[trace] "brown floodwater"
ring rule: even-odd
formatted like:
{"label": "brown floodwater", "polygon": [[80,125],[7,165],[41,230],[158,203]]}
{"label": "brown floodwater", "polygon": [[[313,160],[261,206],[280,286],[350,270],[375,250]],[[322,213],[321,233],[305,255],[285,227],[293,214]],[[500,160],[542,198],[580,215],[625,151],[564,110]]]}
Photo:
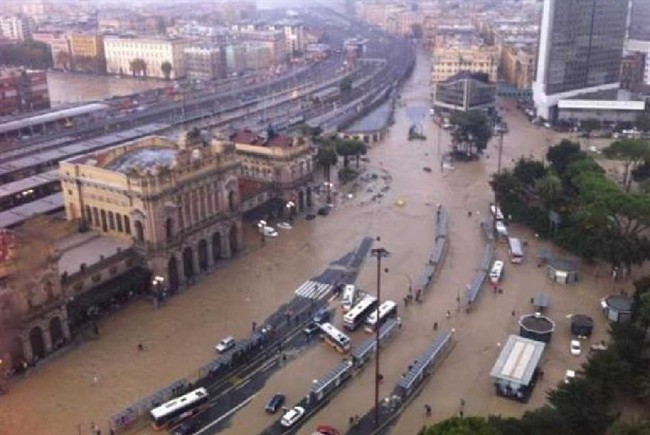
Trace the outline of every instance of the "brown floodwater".
{"label": "brown floodwater", "polygon": [[[497,140],[488,145],[488,157],[473,163],[457,163],[441,172],[437,152],[437,129],[429,119],[423,124],[427,141],[406,141],[410,123],[407,108],[428,107],[430,64],[421,52],[413,75],[406,83],[388,137],[368,151],[369,163],[362,163],[364,170],[379,177],[357,188],[353,199],[338,197],[336,209],[327,217],[310,221],[298,220],[294,228],[262,246],[251,225],[246,226],[247,248],[243,255],[215,271],[157,311],[148,303],[136,302],[101,322],[99,339],[83,342],[40,367],[31,377],[12,385],[0,402],[0,434],[62,435],[88,433],[91,421],[108,433],[108,416],[179,378],[195,378],[199,367],[214,358],[214,344],[225,335],[247,336],[253,321],[260,321],[293,296],[293,290],[356,244],[364,236],[381,237],[379,244],[392,253],[384,263],[390,271],[382,276],[382,296],[399,302],[404,327],[381,356],[381,397],[388,394],[406,368],[434,339],[433,323],[438,321],[441,329],[457,328],[457,345],[394,427],[395,434],[415,434],[423,425],[457,414],[461,398],[466,401],[465,415],[503,414],[515,416],[544,403],[546,391],[562,379],[565,369],[578,369],[586,356],[574,357],[569,354],[569,323],[565,315],[578,312],[590,315],[597,321],[593,341],[606,337],[606,325],[598,307],[598,299],[614,289],[610,281],[596,279],[593,270],[580,263],[581,281],[572,286],[553,285],[536,265],[535,254],[543,244],[527,230],[512,224],[508,230],[527,241],[526,261],[520,267],[506,262],[503,295],[495,295],[486,288],[470,315],[457,310],[456,299],[473,277],[483,255],[485,241],[479,227],[493,195],[487,181],[496,168]],[[527,406],[496,397],[488,374],[498,354],[496,342],[505,342],[509,334],[518,332],[512,309],[519,315],[531,311],[530,297],[542,291],[552,296],[548,315],[558,323],[555,335],[543,358],[544,379],[539,382]],[[283,391],[292,405],[305,395],[312,381],[328,372],[341,358],[329,347],[318,345],[307,349],[274,375],[250,403],[233,416],[231,427],[223,432],[236,435],[257,433],[273,421],[263,410],[263,404],[274,392]],[[365,414],[374,403],[372,369],[364,371],[301,429],[300,434],[308,434],[319,424],[330,424],[346,430],[349,416]],[[444,265],[422,304],[401,305],[410,281],[417,282],[433,246],[435,206],[439,202],[450,212],[449,249]],[[556,133],[530,125],[513,103],[503,102],[511,132],[505,137],[503,153],[504,168],[521,155],[544,155],[548,141],[556,142]],[[376,264],[370,259],[363,268],[357,283],[363,288],[374,293]],[[498,245],[496,257],[507,261],[507,247]],[[380,201],[370,199],[386,186],[391,187]],[[440,132],[443,151],[450,145],[447,132]],[[355,343],[368,337],[361,331],[352,334]],[[424,403],[433,406],[432,417],[425,417]],[[137,352],[137,343],[145,345],[145,351]],[[446,310],[453,312],[450,320],[444,319]],[[631,286],[629,280],[616,286]],[[434,170],[425,173],[424,165]]]}

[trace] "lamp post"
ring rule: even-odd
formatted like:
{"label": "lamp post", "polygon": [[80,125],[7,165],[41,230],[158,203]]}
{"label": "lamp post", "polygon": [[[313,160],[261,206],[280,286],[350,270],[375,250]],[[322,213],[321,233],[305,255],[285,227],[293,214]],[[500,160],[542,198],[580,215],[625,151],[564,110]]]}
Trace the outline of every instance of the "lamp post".
{"label": "lamp post", "polygon": [[[163,295],[165,292],[163,285],[165,281],[165,278],[161,276],[158,275],[153,278],[152,282],[154,290],[154,305],[157,309],[160,300],[163,299]],[[161,293],[161,288],[163,288],[162,292]]]}
{"label": "lamp post", "polygon": [[288,201],[286,204],[286,208],[287,208],[289,215],[289,221],[292,222],[293,222],[293,214],[295,206],[295,203],[292,201]]}
{"label": "lamp post", "polygon": [[[494,193],[494,203],[495,209],[493,215],[493,229],[494,235],[496,240],[498,240],[499,235],[497,231],[497,213],[499,209],[499,204],[497,195],[497,191],[495,188]],[[501,131],[499,135],[498,157],[497,176],[501,174],[502,157],[503,145],[503,141],[504,133]]]}
{"label": "lamp post", "polygon": [[261,240],[262,244],[265,244],[265,228],[267,224],[265,220],[259,220],[257,224],[257,226],[260,232],[261,236]]}
{"label": "lamp post", "polygon": [[[375,407],[374,424],[378,427],[379,421],[379,378],[380,356],[379,333],[380,329],[377,322],[376,333],[376,348],[375,371],[375,393],[374,391]],[[389,253],[385,248],[381,247],[379,248],[371,249],[371,255],[377,258],[377,308],[375,312],[377,317],[375,318],[379,319],[379,307],[381,304],[381,262],[382,258],[388,257]],[[378,242],[380,239],[378,236],[377,238]]]}

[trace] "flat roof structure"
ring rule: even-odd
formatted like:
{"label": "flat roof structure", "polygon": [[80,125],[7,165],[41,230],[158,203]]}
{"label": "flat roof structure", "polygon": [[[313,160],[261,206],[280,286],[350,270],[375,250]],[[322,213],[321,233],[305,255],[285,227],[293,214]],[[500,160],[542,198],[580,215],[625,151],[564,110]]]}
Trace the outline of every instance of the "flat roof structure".
{"label": "flat roof structure", "polygon": [[347,134],[369,133],[381,130],[388,126],[392,113],[391,102],[386,102],[362,118],[355,122],[347,128],[342,131]]}
{"label": "flat roof structure", "polygon": [[56,111],[21,119],[0,124],[0,134],[50,122],[69,117],[73,117],[109,109],[109,105],[102,103],[93,103],[85,105]]}
{"label": "flat roof structure", "polygon": [[170,168],[175,164],[178,149],[170,148],[144,148],[127,153],[106,165],[106,169],[124,173],[128,173],[132,168],[152,169],[156,166],[162,166]]}
{"label": "flat roof structure", "polygon": [[79,271],[82,263],[90,266],[99,262],[105,257],[107,258],[120,252],[125,251],[131,247],[133,243],[132,241],[102,236],[97,232],[93,231],[85,233],[76,233],[62,240],[58,241],[56,247],[63,252],[58,262],[60,274],[66,273],[70,275]]}
{"label": "flat roof structure", "polygon": [[51,183],[58,180],[58,170],[51,170],[46,172],[12,182],[0,185],[0,197],[12,196],[43,185]]}
{"label": "flat roof structure", "polygon": [[340,376],[351,370],[353,364],[350,360],[345,360],[338,365],[327,374],[321,378],[314,384],[312,386],[310,391],[313,393],[318,394],[325,390],[329,385],[333,383],[340,382]]}
{"label": "flat roof structure", "polygon": [[73,157],[77,155],[84,154],[143,136],[152,134],[168,128],[171,124],[161,123],[152,123],[127,130],[107,135],[86,140],[80,140],[79,142],[37,154],[22,157],[12,160],[0,164],[0,176],[23,170],[37,166],[56,162]]}
{"label": "flat roof structure", "polygon": [[63,193],[58,192],[35,201],[30,202],[0,213],[0,225],[3,229],[23,222],[34,215],[51,212],[64,208]]}
{"label": "flat roof structure", "polygon": [[533,377],[534,372],[540,361],[545,347],[545,343],[514,335],[510,335],[490,373],[491,376],[497,379],[520,385],[528,385]]}
{"label": "flat roof structure", "polygon": [[422,354],[418,358],[409,371],[401,379],[398,383],[398,387],[402,388],[405,391],[409,391],[423,378],[424,372],[431,367],[448,347],[453,339],[453,333],[449,331],[439,334],[429,348]]}

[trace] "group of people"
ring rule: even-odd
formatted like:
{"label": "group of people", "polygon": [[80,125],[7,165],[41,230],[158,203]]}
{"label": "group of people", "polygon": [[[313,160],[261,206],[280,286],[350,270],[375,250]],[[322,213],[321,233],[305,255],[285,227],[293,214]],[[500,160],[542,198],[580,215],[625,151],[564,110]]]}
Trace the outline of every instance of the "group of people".
{"label": "group of people", "polygon": [[422,289],[418,289],[415,293],[415,297],[413,294],[412,288],[410,286],[407,295],[404,297],[403,302],[404,300],[404,305],[407,306],[414,300],[419,303],[422,302]]}

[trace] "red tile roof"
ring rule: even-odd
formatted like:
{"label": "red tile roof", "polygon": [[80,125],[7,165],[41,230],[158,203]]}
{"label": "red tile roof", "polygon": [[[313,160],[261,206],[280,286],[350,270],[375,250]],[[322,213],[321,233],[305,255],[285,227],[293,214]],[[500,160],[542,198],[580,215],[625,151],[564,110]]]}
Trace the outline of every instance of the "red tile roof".
{"label": "red tile roof", "polygon": [[230,136],[230,140],[235,143],[251,145],[263,145],[263,138],[262,138],[253,132],[249,130],[241,130],[234,133]]}

